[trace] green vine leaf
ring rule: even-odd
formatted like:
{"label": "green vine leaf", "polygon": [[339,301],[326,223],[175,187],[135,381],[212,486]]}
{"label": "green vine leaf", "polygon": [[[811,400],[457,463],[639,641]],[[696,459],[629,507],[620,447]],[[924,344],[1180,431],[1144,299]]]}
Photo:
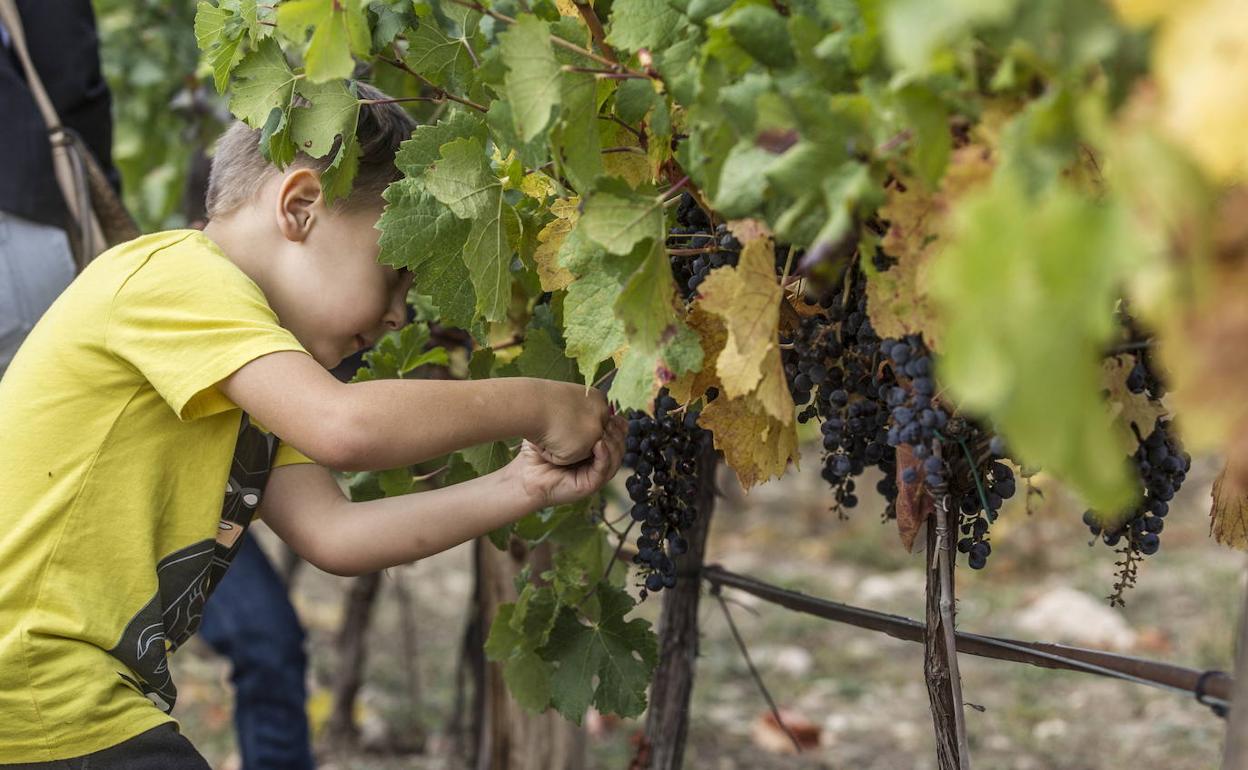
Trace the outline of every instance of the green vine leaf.
{"label": "green vine leaf", "polygon": [[612,7],[610,31],[606,41],[614,46],[630,51],[636,51],[642,48],[661,50],[676,42],[689,22],[668,0],[616,0]]}
{"label": "green vine leaf", "polygon": [[461,138],[442,144],[440,158],[425,174],[425,184],[431,193],[458,217],[470,220],[486,216],[499,217],[498,210],[501,203],[502,183],[490,168],[481,142],[475,138]]}
{"label": "green vine leaf", "polygon": [[657,660],[657,645],[648,620],[636,619],[625,622],[624,617],[634,605],[632,598],[622,590],[603,584],[596,593],[599,609],[598,618],[587,624],[582,622],[570,608],[564,608],[559,614],[548,645],[541,650],[542,658],[557,665],[551,679],[553,706],[566,717],[579,725],[591,703],[601,712],[630,717],[641,713],[645,709],[647,685]]}
{"label": "green vine leaf", "polygon": [[587,199],[578,229],[613,254],[628,255],[638,243],[648,238],[662,240],[664,222],[661,198],[636,194],[624,184],[612,181],[604,184]]}
{"label": "green vine leaf", "polygon": [[1027,464],[1042,467],[1069,482],[1095,511],[1122,512],[1134,501],[1135,487],[1125,461],[1129,453],[1102,402],[1101,352],[1115,332],[1114,303],[1116,291],[1148,249],[1131,247],[1130,223],[1122,210],[1095,202],[1062,188],[1036,200],[1029,199],[1015,179],[999,173],[991,186],[967,196],[959,212],[955,238],[931,265],[930,285],[944,318],[943,356],[938,363],[941,380],[965,408],[988,416],[999,428],[1017,458]]}
{"label": "green vine leaf", "polygon": [[550,41],[550,31],[546,23],[535,16],[524,14],[499,37],[503,62],[508,68],[505,84],[507,98],[512,102],[512,116],[516,130],[522,141],[526,143],[541,135],[549,123],[552,112],[559,106],[561,95],[561,72]]}
{"label": "green vine leaf", "polygon": [[[223,93],[226,89],[231,71],[242,60],[244,53],[242,45],[246,28],[243,18],[223,5],[215,6],[205,0],[201,0],[198,5],[193,28],[197,43],[213,72],[214,85],[219,93]],[[251,8],[254,14],[254,1]]]}
{"label": "green vine leaf", "polygon": [[456,139],[476,139],[483,148],[487,140],[487,134],[483,121],[464,110],[452,110],[449,115],[437,123],[418,126],[410,138],[401,144],[395,160],[395,165],[409,177],[417,178],[422,177],[428,167],[439,159],[442,146]]}
{"label": "green vine leaf", "polygon": [[659,342],[662,335],[675,320],[673,303],[675,298],[675,285],[663,241],[656,240],[651,242],[646,254],[640,265],[631,275],[616,300],[614,307],[616,315],[625,322],[626,331],[633,345],[646,350],[653,349]]}
{"label": "green vine leaf", "polygon": [[297,78],[287,62],[279,44],[274,39],[266,39],[259,44],[256,49],[247,55],[233,71],[230,104],[230,111],[253,128],[263,128],[267,122],[271,111],[276,105],[289,113]]}
{"label": "green vine leaf", "polygon": [[448,34],[438,26],[435,19],[425,18],[407,36],[408,46],[405,62],[409,67],[439,86],[454,89],[461,89],[471,80],[473,64],[467,37],[456,37]]}
{"label": "green vine leaf", "polygon": [[606,270],[589,272],[571,284],[564,302],[566,348],[567,354],[576,360],[584,382],[591,383],[600,363],[625,347],[626,339],[623,321],[603,309],[614,302],[620,291],[619,281]]}
{"label": "green vine leaf", "polygon": [[315,83],[352,77],[355,66],[353,55],[367,57],[371,48],[371,33],[362,0],[288,0],[277,5],[277,23],[279,32],[299,43],[310,26],[313,30],[305,55],[307,78]]}

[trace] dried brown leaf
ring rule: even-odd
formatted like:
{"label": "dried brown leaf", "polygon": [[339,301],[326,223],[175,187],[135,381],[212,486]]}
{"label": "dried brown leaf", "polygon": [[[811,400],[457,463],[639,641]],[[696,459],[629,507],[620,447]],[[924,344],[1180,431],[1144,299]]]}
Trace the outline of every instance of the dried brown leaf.
{"label": "dried brown leaf", "polygon": [[1248,497],[1243,486],[1232,481],[1228,476],[1229,466],[1224,468],[1215,481],[1212,489],[1211,536],[1219,543],[1241,550],[1248,550]]}
{"label": "dried brown leaf", "polygon": [[895,508],[899,535],[904,548],[909,552],[913,552],[915,540],[923,525],[934,511],[934,505],[931,496],[927,493],[920,480],[910,483],[904,482],[902,477],[905,470],[914,467],[922,479],[921,467],[922,461],[914,457],[911,447],[903,444],[896,449],[896,481],[899,491]]}

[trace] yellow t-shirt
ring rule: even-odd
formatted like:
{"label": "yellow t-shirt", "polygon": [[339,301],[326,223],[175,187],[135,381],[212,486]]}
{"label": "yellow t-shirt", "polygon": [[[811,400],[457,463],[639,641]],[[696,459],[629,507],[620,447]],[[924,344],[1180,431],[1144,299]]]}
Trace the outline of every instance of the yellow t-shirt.
{"label": "yellow t-shirt", "polygon": [[[102,254],[67,288],[36,325],[0,381],[0,764],[59,760],[104,749],[167,721],[175,692],[167,676],[165,627],[195,628],[203,598],[200,593],[217,534],[242,413],[214,385],[249,361],[275,351],[307,351],[279,322],[260,289],[201,232],[171,231],[142,237]],[[273,467],[310,460],[282,444]]]}

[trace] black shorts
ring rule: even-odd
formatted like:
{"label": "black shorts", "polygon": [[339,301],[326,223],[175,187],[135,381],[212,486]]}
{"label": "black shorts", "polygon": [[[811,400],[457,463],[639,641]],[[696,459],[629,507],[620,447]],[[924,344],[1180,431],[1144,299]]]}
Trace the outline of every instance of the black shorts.
{"label": "black shorts", "polygon": [[165,723],[110,748],[81,757],[47,762],[0,765],[1,770],[212,770],[208,763],[184,736],[179,733],[173,723]]}

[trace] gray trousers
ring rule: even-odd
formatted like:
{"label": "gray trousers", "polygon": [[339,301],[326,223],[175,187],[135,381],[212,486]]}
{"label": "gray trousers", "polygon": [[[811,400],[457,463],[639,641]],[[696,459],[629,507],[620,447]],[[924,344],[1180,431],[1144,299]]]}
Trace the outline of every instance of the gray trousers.
{"label": "gray trousers", "polygon": [[0,211],[0,377],[4,373],[24,339],[45,311],[74,278],[75,266],[66,233],[59,228],[37,223]]}

